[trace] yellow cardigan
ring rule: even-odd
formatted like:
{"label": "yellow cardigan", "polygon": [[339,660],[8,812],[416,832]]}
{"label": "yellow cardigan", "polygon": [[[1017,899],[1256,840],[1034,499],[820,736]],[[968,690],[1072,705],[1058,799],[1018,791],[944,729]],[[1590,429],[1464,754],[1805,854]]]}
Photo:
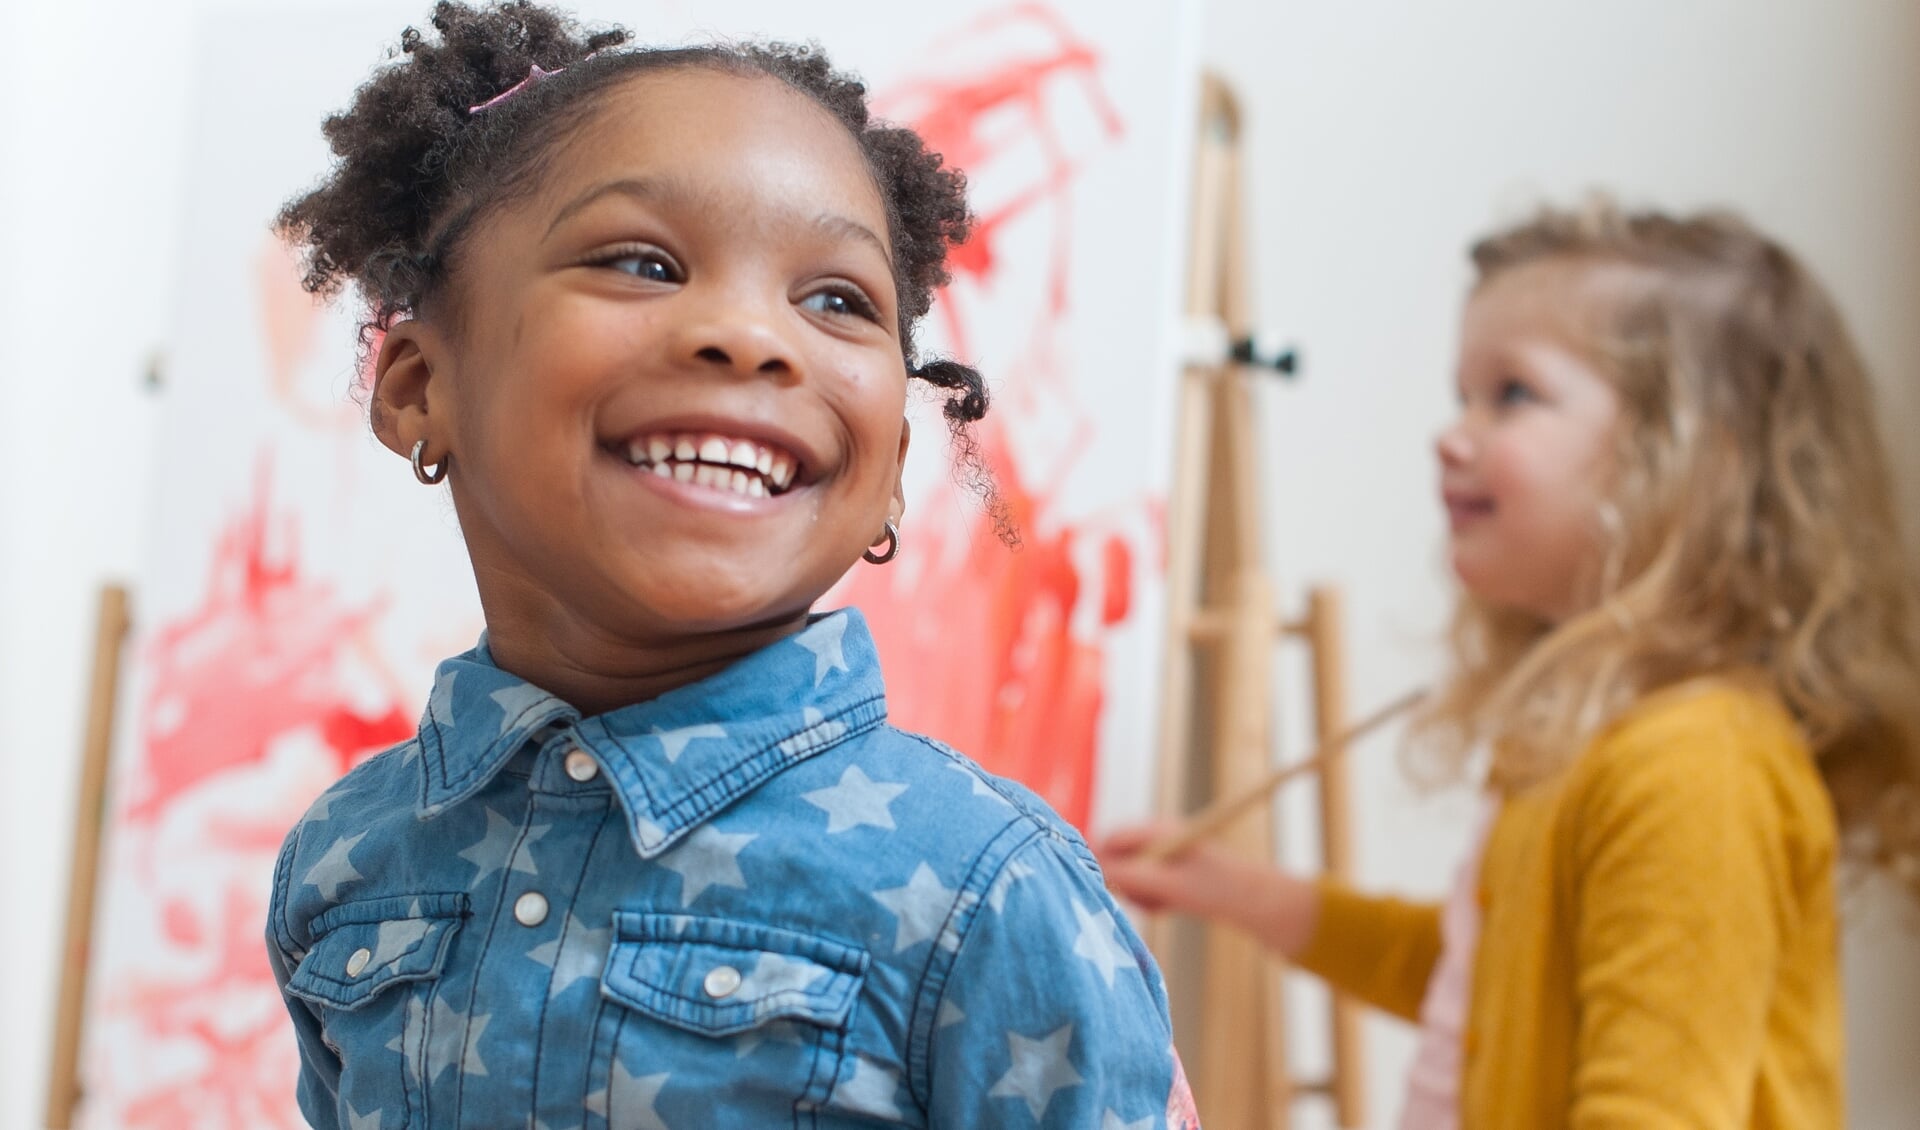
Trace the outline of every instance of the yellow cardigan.
{"label": "yellow cardigan", "polygon": [[[1653,695],[1595,739],[1582,756],[1552,780],[1506,797],[1487,840],[1479,884],[1483,928],[1474,962],[1461,1095],[1463,1130],[1648,1128],[1825,1130],[1842,1126],[1841,1045],[1835,894],[1836,830],[1829,797],[1792,720],[1770,694],[1723,681],[1697,681]],[[1298,963],[1359,998],[1406,1019],[1414,1020],[1440,949],[1439,906],[1364,896],[1328,884],[1316,932]]]}

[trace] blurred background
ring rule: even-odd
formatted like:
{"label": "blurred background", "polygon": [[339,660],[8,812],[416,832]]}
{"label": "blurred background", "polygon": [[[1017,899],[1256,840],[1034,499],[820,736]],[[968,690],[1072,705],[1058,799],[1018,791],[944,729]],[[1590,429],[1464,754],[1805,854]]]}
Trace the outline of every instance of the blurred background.
{"label": "blurred background", "polygon": [[[1231,83],[1244,106],[1251,257],[1259,319],[1302,347],[1305,377],[1262,396],[1260,428],[1269,560],[1283,595],[1334,580],[1348,597],[1352,696],[1361,710],[1431,676],[1449,600],[1430,446],[1452,409],[1451,363],[1470,238],[1541,203],[1605,187],[1630,202],[1674,209],[1731,205],[1797,250],[1834,291],[1875,372],[1911,534],[1920,511],[1920,5],[1889,0],[1772,4],[1622,0],[1603,6],[1392,0],[1344,5],[1214,0],[1197,12],[1201,62]],[[144,513],[157,407],[146,376],[191,295],[179,292],[195,29],[224,7],[187,1],[6,0],[0,18],[0,528],[0,878],[0,1130],[40,1127],[95,601],[101,582],[137,576],[154,535]],[[1848,894],[1846,953],[1851,1124],[1871,1130],[1913,1127],[1920,1090],[1920,921],[1871,883]],[[1415,792],[1388,751],[1374,750],[1355,765],[1359,880],[1423,895],[1442,891],[1463,846],[1472,797]],[[1390,1126],[1412,1032],[1382,1019],[1366,1028],[1375,1124]],[[1324,1050],[1304,1023],[1296,1051],[1308,1065]],[[1282,695],[1282,725],[1304,733],[1304,710]],[[326,6],[270,5],[328,19]]]}

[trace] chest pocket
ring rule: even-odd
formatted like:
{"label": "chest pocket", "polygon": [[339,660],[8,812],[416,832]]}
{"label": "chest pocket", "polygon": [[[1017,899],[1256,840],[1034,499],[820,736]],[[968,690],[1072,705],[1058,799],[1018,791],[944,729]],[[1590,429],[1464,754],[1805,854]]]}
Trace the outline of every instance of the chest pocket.
{"label": "chest pocket", "polygon": [[[285,993],[314,1007],[327,1045],[341,1061],[340,1094],[342,1109],[383,1110],[385,1125],[414,1125],[412,1113],[422,1109],[418,1086],[427,1052],[427,1004],[468,909],[466,894],[438,893],[362,900],[336,905],[314,920],[309,930],[315,940],[286,983]],[[392,1100],[396,1074],[405,1077],[404,1117]],[[403,1073],[391,1071],[396,1050],[408,1067]]]}
{"label": "chest pocket", "polygon": [[[657,1118],[669,1125],[697,1125],[717,1094],[727,1094],[729,1111],[740,1110],[744,1125],[792,1125],[797,1115],[824,1102],[840,1070],[846,1035],[870,961],[866,951],[834,940],[757,923],[681,915],[619,912],[601,987],[605,1001],[589,1078],[588,1109],[616,1130]],[[615,1109],[624,1096],[630,1110]]]}

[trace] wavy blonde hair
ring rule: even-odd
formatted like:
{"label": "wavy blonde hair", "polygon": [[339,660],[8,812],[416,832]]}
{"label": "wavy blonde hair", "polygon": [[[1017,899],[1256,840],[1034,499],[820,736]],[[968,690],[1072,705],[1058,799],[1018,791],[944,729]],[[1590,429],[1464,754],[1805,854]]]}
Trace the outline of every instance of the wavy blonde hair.
{"label": "wavy blonde hair", "polygon": [[1430,763],[1458,773],[1475,746],[1489,745],[1495,781],[1518,786],[1550,775],[1579,753],[1599,728],[1651,691],[1700,675],[1746,672],[1762,678],[1789,708],[1813,749],[1851,846],[1892,870],[1920,896],[1920,615],[1867,373],[1853,341],[1827,292],[1788,251],[1731,214],[1682,216],[1626,211],[1600,198],[1579,211],[1549,210],[1472,246],[1478,287],[1525,265],[1551,263],[1580,267],[1598,316],[1578,319],[1585,353],[1614,383],[1622,406],[1609,499],[1597,517],[1602,554],[1586,585],[1586,611],[1557,625],[1462,594],[1451,629],[1453,668],[1417,727]]}

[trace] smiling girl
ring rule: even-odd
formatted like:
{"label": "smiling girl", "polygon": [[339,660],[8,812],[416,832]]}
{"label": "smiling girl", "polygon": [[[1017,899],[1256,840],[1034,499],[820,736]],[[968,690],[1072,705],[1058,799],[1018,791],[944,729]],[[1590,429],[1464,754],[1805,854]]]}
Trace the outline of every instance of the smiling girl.
{"label": "smiling girl", "polygon": [[869,121],[863,89],[813,50],[771,47],[628,48],[620,31],[583,36],[564,17],[527,3],[477,9],[442,2],[431,19],[325,128],[339,161],[324,184],[286,206],[280,228],[309,249],[311,290],[357,285],[378,338],[373,430],[425,484],[448,484],[487,619],[480,645],[441,664],[416,738],[362,765],[322,796],[287,838],[275,876],[267,940],[300,1040],[302,1109],[315,1127],[660,1128],[927,1126],[1159,1127],[1187,1107],[1158,972],[1108,897],[1084,842],[1035,798],[933,741],[890,728],[874,647],[857,610],[812,614],[813,604],[862,556],[878,568],[900,551],[908,380],[948,389],[947,418],[961,431],[987,409],[980,375],[958,363],[919,360],[912,334],[969,223],[960,178],[910,132]]}
{"label": "smiling girl", "polygon": [[1843,1126],[1834,882],[1842,840],[1910,879],[1920,874],[1920,628],[1865,371],[1837,310],[1812,276],[1777,243],[1723,213],[1679,218],[1600,205],[1582,212],[1552,211],[1477,244],[1455,378],[1461,411],[1436,444],[1451,563],[1461,585],[1452,669],[1424,719],[1430,750],[1457,766],[1480,744],[1490,753],[1482,820],[1448,901],[1412,904],[1317,883],[1205,846],[1164,864],[1138,853],[1161,829],[1119,832],[1103,849],[1113,887],[1148,906],[1191,911],[1228,921],[1358,997],[1421,1025],[1402,1130],[1690,1127],[1816,1130]]}

